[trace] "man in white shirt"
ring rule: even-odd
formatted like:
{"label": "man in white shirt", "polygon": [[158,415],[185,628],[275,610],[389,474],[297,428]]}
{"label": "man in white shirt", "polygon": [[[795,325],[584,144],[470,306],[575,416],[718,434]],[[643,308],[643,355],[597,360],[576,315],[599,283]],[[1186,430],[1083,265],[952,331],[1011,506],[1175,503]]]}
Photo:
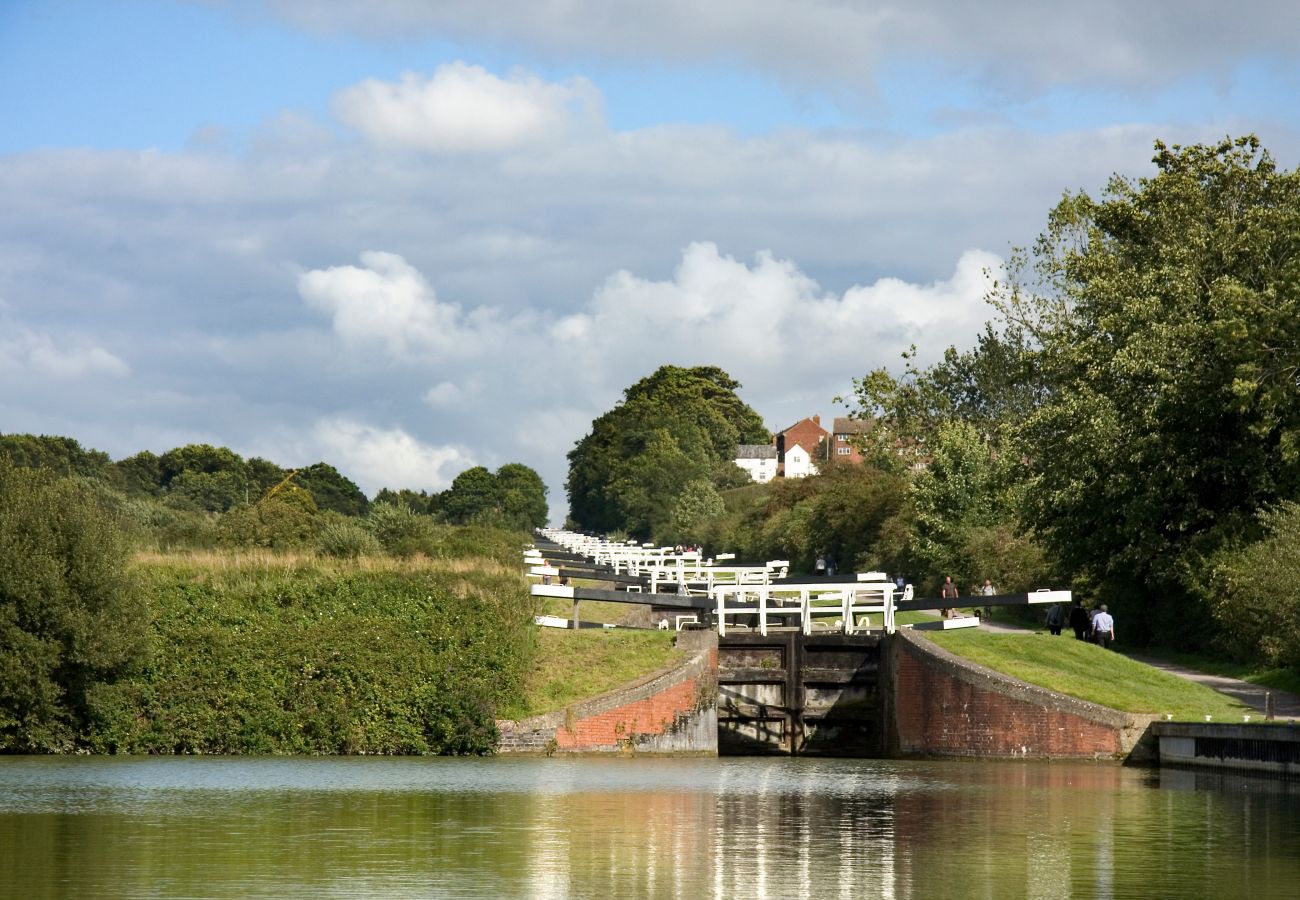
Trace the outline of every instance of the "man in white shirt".
{"label": "man in white shirt", "polygon": [[1114,620],[1107,610],[1107,606],[1102,604],[1093,619],[1093,629],[1095,642],[1104,648],[1110,648],[1113,644],[1115,639]]}

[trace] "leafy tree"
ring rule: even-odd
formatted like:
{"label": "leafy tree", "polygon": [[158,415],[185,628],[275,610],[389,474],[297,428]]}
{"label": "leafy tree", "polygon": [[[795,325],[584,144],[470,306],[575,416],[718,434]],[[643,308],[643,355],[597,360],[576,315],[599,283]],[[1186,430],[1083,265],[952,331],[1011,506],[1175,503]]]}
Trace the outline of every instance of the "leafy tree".
{"label": "leafy tree", "polygon": [[365,495],[355,483],[341,474],[332,466],[324,462],[319,462],[299,470],[293,481],[311,494],[318,508],[322,510],[331,510],[350,516],[362,516],[368,511],[369,502]]}
{"label": "leafy tree", "polygon": [[501,524],[507,527],[523,530],[544,527],[548,519],[547,489],[539,474],[529,466],[517,463],[511,463],[500,466],[495,474],[497,485]]}
{"label": "leafy tree", "polygon": [[240,456],[227,448],[203,444],[193,444],[167,451],[159,459],[161,481],[170,502],[185,508],[222,513],[241,503],[246,503],[256,499],[253,495],[256,487],[250,479],[248,465]]}
{"label": "leafy tree", "polygon": [[31,752],[69,749],[91,712],[96,687],[128,671],[143,659],[148,613],[144,601],[134,589],[126,570],[126,545],[114,520],[83,491],[77,481],[56,477],[46,470],[18,468],[0,459],[0,750]]}
{"label": "leafy tree", "polygon": [[410,489],[393,490],[388,488],[383,488],[376,495],[373,502],[377,504],[382,503],[400,505],[404,506],[414,512],[427,515],[436,516],[441,514],[442,495],[438,493],[431,494],[422,490],[417,492]]}
{"label": "leafy tree", "polygon": [[158,496],[163,492],[161,462],[157,455],[147,450],[113,463],[117,473],[117,477],[128,496]]}
{"label": "leafy tree", "polygon": [[725,504],[710,480],[698,479],[686,484],[675,499],[666,532],[662,536],[666,542],[689,543],[700,539],[700,527],[709,519],[719,517],[725,513]]}
{"label": "leafy tree", "polygon": [[498,508],[499,490],[497,479],[486,467],[476,466],[465,470],[458,474],[442,498],[441,504],[448,521],[457,524],[464,524],[494,512]]}
{"label": "leafy tree", "polygon": [[733,458],[738,443],[764,443],[770,438],[759,416],[735,395],[740,385],[718,367],[684,368],[665,366],[626,389],[623,402],[594,421],[591,433],[580,440],[569,455],[570,468],[566,486],[569,498],[571,520],[580,527],[609,531],[623,530],[647,537],[668,522],[675,497],[688,481],[711,478],[722,462]]}
{"label": "leafy tree", "polygon": [[1098,201],[1083,193],[1067,195],[1053,211],[1032,255],[994,295],[1007,321],[1029,334],[1028,361],[1041,377],[1043,401],[1016,428],[1021,453],[1030,468],[1025,513],[1068,566],[1132,601],[1126,613],[1134,623],[1167,636],[1208,624],[1191,603],[1192,589],[1212,552],[1236,534],[1256,532],[1255,510],[1300,493],[1300,277],[1300,173],[1281,173],[1255,137],[1204,146],[1156,146],[1156,176],[1136,180],[1114,177]]}
{"label": "leafy tree", "polygon": [[45,469],[58,476],[79,476],[112,481],[111,458],[101,451],[84,449],[76,439],[58,436],[22,434],[0,435],[0,457],[7,458],[16,466]]}
{"label": "leafy tree", "polygon": [[1219,624],[1220,641],[1225,649],[1244,659],[1300,669],[1300,594],[1295,587],[1295,574],[1300,563],[1300,504],[1289,501],[1260,513],[1260,523],[1266,533],[1263,539],[1244,546],[1225,546],[1212,557],[1208,596],[1212,611]]}

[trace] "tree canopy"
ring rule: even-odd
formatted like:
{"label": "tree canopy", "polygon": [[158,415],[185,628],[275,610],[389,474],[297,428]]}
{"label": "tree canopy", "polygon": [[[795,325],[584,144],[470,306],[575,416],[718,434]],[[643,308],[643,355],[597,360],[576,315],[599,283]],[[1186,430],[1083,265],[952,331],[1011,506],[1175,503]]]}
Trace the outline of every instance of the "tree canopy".
{"label": "tree canopy", "polygon": [[[606,531],[622,530],[647,537],[669,529],[679,494],[692,482],[713,482],[741,443],[767,443],[770,437],[758,414],[735,395],[740,384],[719,368],[710,366],[686,368],[665,365],[627,389],[622,402],[593,421],[591,432],[582,438],[568,455],[570,467],[566,484],[572,521],[580,527]],[[698,486],[691,488],[694,496],[701,495]]]}

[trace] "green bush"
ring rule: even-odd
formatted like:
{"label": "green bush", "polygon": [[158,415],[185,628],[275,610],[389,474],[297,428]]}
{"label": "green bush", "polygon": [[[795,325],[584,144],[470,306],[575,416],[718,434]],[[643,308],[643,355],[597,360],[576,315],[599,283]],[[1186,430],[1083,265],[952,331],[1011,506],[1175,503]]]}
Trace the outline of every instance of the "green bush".
{"label": "green bush", "polygon": [[430,518],[415,512],[406,505],[384,502],[373,504],[365,521],[368,528],[385,551],[398,557],[410,557],[420,552],[429,555],[434,541],[434,524]]}
{"label": "green bush", "polygon": [[1300,562],[1300,503],[1286,502],[1259,515],[1266,534],[1262,539],[1244,546],[1222,550],[1211,560],[1211,574],[1206,584],[1207,601],[1218,624],[1219,642],[1240,658],[1300,669],[1300,595],[1294,581]]}
{"label": "green bush", "polygon": [[316,505],[310,493],[303,489],[290,486],[278,493],[267,496],[255,503],[235,507],[221,517],[217,528],[220,544],[235,547],[259,547],[271,549],[292,549],[311,545],[316,539]]}
{"label": "green bush", "polygon": [[363,526],[354,520],[340,516],[329,519],[321,526],[317,540],[317,549],[320,554],[331,557],[343,559],[353,559],[380,553],[382,548],[377,538]]}
{"label": "green bush", "polygon": [[123,674],[142,661],[148,610],[126,570],[126,541],[115,519],[74,479],[57,477],[47,470],[17,468],[0,459],[0,750],[31,752],[71,749],[89,713],[89,698],[104,684]]}

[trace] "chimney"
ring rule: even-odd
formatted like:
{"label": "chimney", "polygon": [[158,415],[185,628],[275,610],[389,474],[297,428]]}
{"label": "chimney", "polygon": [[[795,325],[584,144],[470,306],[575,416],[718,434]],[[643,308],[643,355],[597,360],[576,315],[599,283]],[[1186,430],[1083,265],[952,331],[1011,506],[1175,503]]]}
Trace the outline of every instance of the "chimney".
{"label": "chimney", "polygon": [[820,418],[819,414],[813,414],[812,421],[816,424],[820,426]]}

